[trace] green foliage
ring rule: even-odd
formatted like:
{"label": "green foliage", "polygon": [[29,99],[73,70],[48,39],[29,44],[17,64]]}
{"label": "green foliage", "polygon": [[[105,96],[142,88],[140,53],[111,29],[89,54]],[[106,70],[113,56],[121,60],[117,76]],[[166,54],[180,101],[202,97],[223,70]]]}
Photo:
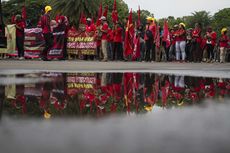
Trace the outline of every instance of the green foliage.
{"label": "green foliage", "polygon": [[2,10],[4,19],[6,24],[11,22],[10,21],[11,17],[16,14],[21,14],[22,10],[22,8],[25,4],[26,7],[27,15],[27,20],[28,18],[31,22],[33,26],[36,26],[42,10],[47,3],[48,5],[49,0],[10,0],[8,1],[2,2]]}
{"label": "green foliage", "polygon": [[[128,10],[128,5],[122,0],[117,0],[117,9],[120,22],[124,22],[122,20],[126,18],[127,16],[128,18],[129,8]],[[107,18],[109,23],[112,23],[112,13],[114,0],[102,0],[102,3],[104,7],[108,6],[108,14]]]}
{"label": "green foliage", "polygon": [[53,13],[55,14],[59,12],[64,15],[69,17],[70,23],[75,24],[73,25],[78,26],[79,24],[79,20],[82,12],[87,16],[91,16],[95,14],[96,14],[97,11],[99,6],[99,1],[85,0],[51,0],[51,3],[53,7]]}
{"label": "green foliage", "polygon": [[230,27],[230,8],[225,8],[214,14],[212,22],[213,28],[219,33],[223,27]]}

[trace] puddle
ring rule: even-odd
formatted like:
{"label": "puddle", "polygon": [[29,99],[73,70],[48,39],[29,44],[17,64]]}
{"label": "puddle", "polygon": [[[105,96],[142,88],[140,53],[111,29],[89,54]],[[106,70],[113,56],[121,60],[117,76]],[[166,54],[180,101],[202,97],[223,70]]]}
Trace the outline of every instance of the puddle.
{"label": "puddle", "polygon": [[26,117],[30,118],[34,117],[39,118],[80,118],[89,117],[98,118],[111,115],[111,114],[120,115],[134,115],[152,113],[160,111],[165,111],[196,106],[202,107],[206,100],[212,100],[212,103],[219,103],[230,97],[230,79],[181,76],[150,73],[62,73],[48,72],[46,73],[35,73],[1,75],[0,80],[0,92],[1,106],[0,113],[2,117],[10,117],[17,118]]}
{"label": "puddle", "polygon": [[84,153],[95,153],[107,152],[111,153],[124,152],[128,153],[151,152],[186,152],[190,153],[199,152],[209,153],[222,152],[228,153],[230,149],[228,142],[230,141],[229,133],[230,129],[230,124],[229,120],[230,110],[229,100],[230,92],[230,80],[222,78],[213,78],[167,75],[150,73],[48,73],[2,74],[0,78],[0,147],[2,152],[15,152],[19,153],[32,152],[36,153],[45,152],[61,153],[67,151],[71,153],[79,152]]}

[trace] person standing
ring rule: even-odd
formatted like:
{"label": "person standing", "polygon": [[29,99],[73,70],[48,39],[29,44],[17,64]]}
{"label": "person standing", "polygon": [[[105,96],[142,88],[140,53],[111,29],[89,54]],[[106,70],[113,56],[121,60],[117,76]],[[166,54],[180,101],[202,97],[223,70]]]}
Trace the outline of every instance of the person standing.
{"label": "person standing", "polygon": [[[205,37],[206,43],[207,55],[207,59],[208,61],[206,62],[212,62],[210,61],[214,60],[214,48],[216,44],[217,35],[216,32],[213,31],[211,27],[208,27],[207,30]],[[206,60],[205,58],[204,60]]]}
{"label": "person standing", "polygon": [[175,32],[176,48],[176,60],[179,61],[180,61],[180,60],[182,56],[182,62],[184,62],[186,57],[185,49],[186,45],[186,34],[185,25],[184,23],[180,23],[179,25],[179,29]]}
{"label": "person standing", "polygon": [[16,15],[15,19],[16,33],[16,45],[18,50],[18,54],[19,60],[25,59],[24,58],[24,33],[25,23],[22,19],[21,15]]}
{"label": "person standing", "polygon": [[102,61],[105,62],[107,62],[108,58],[108,38],[107,34],[108,36],[108,31],[109,27],[107,21],[106,22],[106,17],[102,16],[100,19],[102,24],[100,28],[101,33],[102,32],[101,47],[102,47],[103,59]]}
{"label": "person standing", "polygon": [[146,50],[146,54],[145,58],[146,62],[150,62],[152,61],[150,60],[155,61],[155,50],[154,39],[156,32],[156,26],[154,20],[154,18],[150,17],[147,18],[147,23],[145,33]]}
{"label": "person standing", "polygon": [[53,42],[53,36],[51,30],[51,24],[50,26],[51,21],[50,16],[50,12],[52,11],[52,7],[50,6],[46,6],[45,9],[45,14],[42,16],[41,21],[41,25],[42,31],[45,41],[45,47],[41,54],[41,59],[44,61],[49,61],[49,59],[47,57],[48,51],[52,48]]}
{"label": "person standing", "polygon": [[122,60],[123,58],[123,43],[122,45],[123,40],[122,36],[123,30],[118,21],[115,25],[114,32],[114,40],[113,55],[113,60]]}
{"label": "person standing", "polygon": [[[93,22],[91,18],[87,18],[86,22],[87,20],[86,25],[86,36],[90,37],[94,37],[96,31],[96,27]],[[89,60],[94,60],[95,55],[90,55],[92,54],[88,55],[85,55],[85,60],[91,59]]]}
{"label": "person standing", "polygon": [[221,37],[219,41],[220,51],[220,63],[225,63],[226,62],[225,58],[226,60],[226,51],[228,46],[228,42],[229,40],[227,34],[227,30],[228,32],[227,28],[223,28],[221,31]]}
{"label": "person standing", "polygon": [[192,33],[192,45],[191,50],[192,54],[190,55],[193,55],[193,61],[196,62],[201,62],[203,54],[202,51],[201,47],[202,39],[201,34],[202,30],[201,29],[201,25],[200,23],[196,23],[195,26],[195,28]]}

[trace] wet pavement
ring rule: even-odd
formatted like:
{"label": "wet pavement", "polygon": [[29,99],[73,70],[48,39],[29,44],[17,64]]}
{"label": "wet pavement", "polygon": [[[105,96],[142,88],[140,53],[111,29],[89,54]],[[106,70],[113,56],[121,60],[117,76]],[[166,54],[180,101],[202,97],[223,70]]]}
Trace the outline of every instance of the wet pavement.
{"label": "wet pavement", "polygon": [[23,71],[20,73],[9,72],[0,74],[0,147],[3,152],[71,152],[99,152],[125,152],[129,153],[148,152],[229,152],[230,150],[228,143],[230,139],[230,122],[229,118],[230,112],[230,79],[224,76],[216,78],[210,77],[195,77],[183,75],[171,75],[155,73],[137,72],[115,73],[105,73],[81,72],[77,73],[43,72]]}

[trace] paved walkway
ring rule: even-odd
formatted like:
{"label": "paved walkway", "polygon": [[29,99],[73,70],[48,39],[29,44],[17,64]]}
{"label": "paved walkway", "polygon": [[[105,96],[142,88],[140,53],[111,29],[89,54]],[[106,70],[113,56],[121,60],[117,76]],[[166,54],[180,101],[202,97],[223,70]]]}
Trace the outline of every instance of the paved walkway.
{"label": "paved walkway", "polygon": [[230,77],[230,63],[221,64],[219,63],[174,63],[176,62],[170,63],[157,63],[135,62],[101,62],[75,61],[51,61],[47,62],[35,60],[28,60],[24,61],[14,60],[0,60],[0,72],[13,71],[20,71],[24,70],[29,71],[53,71],[60,72],[58,71],[65,72],[145,72],[168,73],[175,73],[185,75],[192,75],[211,76],[220,77],[218,76],[226,77]]}

